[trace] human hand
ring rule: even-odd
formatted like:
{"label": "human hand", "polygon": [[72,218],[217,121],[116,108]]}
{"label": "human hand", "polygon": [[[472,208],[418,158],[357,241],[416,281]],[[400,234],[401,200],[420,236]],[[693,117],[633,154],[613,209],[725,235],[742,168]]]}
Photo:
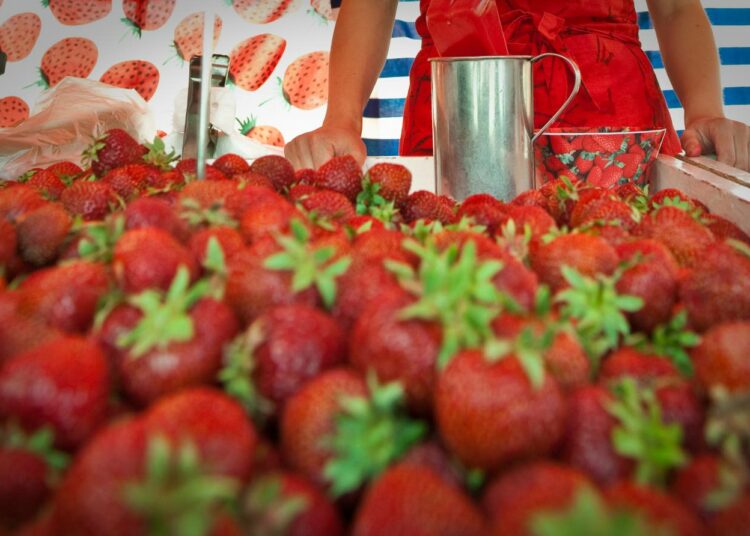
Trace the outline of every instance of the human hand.
{"label": "human hand", "polygon": [[291,162],[296,169],[309,168],[316,169],[333,157],[349,154],[353,156],[359,165],[363,165],[366,157],[366,147],[360,136],[359,132],[353,129],[328,126],[324,125],[316,130],[300,135],[285,145],[285,155]]}
{"label": "human hand", "polygon": [[746,171],[750,171],[750,126],[740,122],[721,117],[708,117],[691,121],[681,138],[681,142],[687,156],[692,157],[715,153],[719,161]]}

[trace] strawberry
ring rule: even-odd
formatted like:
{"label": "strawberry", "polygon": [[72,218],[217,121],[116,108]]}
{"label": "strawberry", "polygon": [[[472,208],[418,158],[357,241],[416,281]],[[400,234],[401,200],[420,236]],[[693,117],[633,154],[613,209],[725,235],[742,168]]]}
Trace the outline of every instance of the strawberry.
{"label": "strawberry", "polygon": [[49,425],[54,432],[55,444],[63,448],[74,448],[81,445],[104,421],[109,390],[107,365],[103,355],[95,343],[79,337],[64,337],[53,340],[25,353],[19,354],[4,363],[0,369],[0,413],[4,419],[14,419],[29,431]]}
{"label": "strawberry", "polygon": [[108,183],[99,181],[78,180],[63,191],[60,199],[65,209],[74,216],[80,216],[86,221],[102,220],[116,205],[119,199],[113,189]]}
{"label": "strawberry", "polygon": [[24,280],[20,287],[22,293],[19,307],[22,312],[36,315],[45,320],[51,326],[64,331],[84,333],[88,330],[92,323],[99,299],[106,293],[109,287],[109,277],[104,265],[82,261],[75,261],[70,263],[52,267],[37,271]]}
{"label": "strawberry", "polygon": [[741,320],[750,320],[750,256],[743,253],[743,249],[738,249],[726,243],[718,242],[707,247],[697,254],[693,270],[680,281],[679,295],[686,308],[691,324],[697,329],[702,331],[722,322]]}
{"label": "strawberry", "polygon": [[[633,230],[637,224],[633,210],[628,204],[623,201],[612,199],[604,198],[587,203],[580,213],[571,215],[571,225],[581,226],[583,227],[602,224],[606,226],[611,226],[618,227],[627,233]],[[579,216],[575,224],[573,220],[574,216]]]}
{"label": "strawberry", "polygon": [[147,152],[146,148],[140,145],[132,136],[122,129],[111,129],[103,135],[95,139],[94,143],[84,152],[84,159],[90,162],[93,171],[98,177],[102,177],[115,168],[141,162],[143,155]]}
{"label": "strawberry", "polygon": [[[259,186],[267,188],[270,190],[274,190],[273,182],[265,175],[262,175],[256,172],[248,171],[234,176],[233,179],[240,183],[240,188],[245,188],[248,186]],[[291,195],[289,199],[293,199]]]}
{"label": "strawberry", "polygon": [[545,372],[540,356],[522,352],[522,361],[514,353],[496,361],[476,350],[467,350],[456,355],[438,377],[435,394],[435,407],[437,427],[448,448],[467,466],[491,470],[495,470],[516,460],[550,452],[562,435],[565,410],[563,395],[556,381]]}
{"label": "strawberry", "polygon": [[744,243],[750,245],[750,236],[732,222],[722,217],[715,214],[703,214],[702,219],[703,223],[714,235],[718,241],[723,241],[727,239],[733,239]]}
{"label": "strawberry", "polygon": [[284,98],[291,106],[303,110],[311,110],[326,104],[328,97],[328,85],[329,53],[324,51],[316,51],[301,56],[290,63],[284,74],[282,85]]}
{"label": "strawberry", "polygon": [[615,162],[622,164],[622,176],[627,179],[633,179],[640,167],[643,156],[642,154],[634,153],[626,153],[616,156]]}
{"label": "strawberry", "polygon": [[405,201],[409,194],[411,188],[412,178],[411,172],[405,167],[399,164],[385,163],[378,163],[370,168],[366,173],[372,183],[380,185],[378,193],[388,201],[393,201],[398,207]]}
{"label": "strawberry", "polygon": [[425,190],[412,192],[405,201],[401,209],[402,215],[405,221],[409,223],[413,223],[420,219],[439,221],[445,224],[455,221],[455,215],[452,209],[437,196],[433,193]]}
{"label": "strawberry", "polygon": [[242,237],[236,229],[226,226],[216,226],[198,231],[191,236],[188,245],[194,257],[198,260],[200,264],[205,266],[207,259],[207,253],[210,246],[210,242],[213,238],[219,246],[225,259],[229,259],[241,252],[244,248],[244,242]]}
{"label": "strawberry", "polygon": [[323,534],[333,536],[341,536],[344,532],[343,523],[337,510],[327,497],[315,486],[307,480],[296,474],[288,471],[276,470],[255,479],[245,493],[241,515],[243,524],[248,527],[253,527],[251,534],[287,534],[291,536],[302,536],[306,534]]}
{"label": "strawberry", "polygon": [[746,493],[733,504],[716,515],[710,524],[711,534],[718,535],[741,534],[746,531],[750,521],[750,494]]}
{"label": "strawberry", "polygon": [[732,489],[734,481],[742,479],[732,477],[731,473],[726,472],[729,468],[722,465],[722,460],[714,454],[702,454],[692,459],[687,465],[678,472],[670,489],[671,493],[694,512],[698,513],[705,521],[718,510],[723,510],[730,506],[738,499],[737,495],[741,492],[742,484],[738,482],[740,489]]}
{"label": "strawberry", "polygon": [[[621,168],[616,165],[612,165],[607,167],[601,168],[595,167],[587,176],[586,180],[590,185],[606,188],[612,188],[618,185],[623,176],[623,172]],[[596,170],[601,169],[601,173],[593,174]]]}
{"label": "strawberry", "polygon": [[245,21],[254,24],[265,24],[273,22],[286,14],[290,13],[299,8],[299,3],[294,0],[232,0],[231,4],[237,14]]}
{"label": "strawberry", "polygon": [[50,200],[58,200],[65,189],[66,185],[56,174],[48,170],[40,170],[33,175],[26,183],[29,186],[35,189],[47,199]]}
{"label": "strawberry", "polygon": [[590,136],[591,142],[606,152],[611,153],[621,151],[622,145],[630,138],[623,135],[613,134],[594,134]]}
{"label": "strawberry", "polygon": [[[24,100],[18,97],[7,97],[0,99],[0,128],[8,128],[16,126],[26,120],[29,116],[29,106]],[[0,42],[0,50],[2,50],[2,45]]]}
{"label": "strawberry", "polygon": [[225,154],[215,160],[213,166],[229,178],[232,178],[236,175],[250,171],[250,166],[245,159],[235,154]]}
{"label": "strawberry", "polygon": [[505,209],[509,216],[514,221],[517,234],[524,234],[527,224],[531,231],[531,236],[532,240],[539,239],[545,234],[557,227],[555,221],[545,209],[535,205],[526,206],[522,205],[506,205]]}
{"label": "strawberry", "polygon": [[302,215],[298,209],[285,200],[279,201],[271,197],[257,201],[251,210],[246,210],[240,221],[240,232],[247,243],[251,244],[272,236],[276,233],[282,233],[289,230],[290,222],[296,218],[301,219]]}
{"label": "strawberry", "polygon": [[720,324],[713,327],[706,332],[699,346],[690,353],[695,367],[697,380],[702,389],[707,392],[714,386],[722,386],[733,392],[741,392],[750,388],[750,369],[744,356],[745,349],[750,342],[750,321]]}
{"label": "strawberry", "polygon": [[47,264],[57,258],[72,226],[72,220],[66,211],[59,204],[47,204],[28,214],[17,224],[18,243],[20,254],[25,261],[33,265],[40,266]]}
{"label": "strawberry", "polygon": [[110,170],[101,180],[110,185],[117,195],[127,201],[139,196],[148,186],[156,182],[160,181],[161,173],[157,168],[144,164],[130,164]]}
{"label": "strawberry", "polygon": [[654,193],[650,200],[650,206],[652,209],[663,205],[672,205],[690,211],[697,208],[704,212],[708,212],[708,209],[698,200],[688,196],[679,190],[674,188],[667,188]]}
{"label": "strawberry", "polygon": [[493,236],[508,219],[509,217],[502,203],[493,199],[487,203],[482,203],[476,202],[468,204],[464,202],[458,209],[455,217],[459,220],[464,217],[470,217],[473,222],[486,228],[487,233]]}
{"label": "strawberry", "polygon": [[628,346],[624,346],[610,354],[604,361],[599,372],[599,381],[606,382],[625,377],[633,377],[643,382],[651,382],[660,378],[676,379],[681,376],[678,370],[667,358],[641,352]]}
{"label": "strawberry", "polygon": [[[190,61],[192,57],[201,55],[202,51],[204,19],[204,15],[201,11],[185,16],[175,28],[173,38],[173,46],[178,56],[185,61]],[[221,34],[223,22],[219,16],[215,16],[214,20],[213,35],[213,46],[215,50]]]}
{"label": "strawberry", "polygon": [[98,49],[94,42],[85,38],[74,37],[62,39],[50,47],[42,56],[40,69],[41,79],[38,84],[45,88],[53,87],[64,78],[69,76],[83,78],[87,78],[93,70],[98,58]]}
{"label": "strawberry", "polygon": [[105,17],[110,13],[112,0],[84,0],[83,2],[75,0],[45,0],[43,5],[50,8],[50,10],[57,21],[64,25],[73,26],[88,24],[99,20]]}
{"label": "strawberry", "polygon": [[593,158],[587,158],[592,153],[580,153],[575,159],[573,164],[578,171],[582,174],[586,174],[591,171],[592,167],[594,166],[594,162]]}
{"label": "strawberry", "polygon": [[362,173],[360,167],[351,155],[334,157],[320,167],[316,172],[313,183],[317,187],[336,191],[346,196],[350,201],[354,202],[362,188]]}
{"label": "strawberry", "polygon": [[236,397],[256,416],[265,417],[263,405],[269,410],[279,414],[287,400],[301,388],[303,384],[328,369],[344,364],[346,345],[344,333],[331,316],[311,306],[299,304],[289,304],[270,308],[257,318],[246,332],[237,337],[227,351],[227,364],[220,377],[225,384],[227,392]]}
{"label": "strawberry", "polygon": [[29,186],[20,184],[22,185],[14,185],[0,190],[0,218],[4,218],[10,222],[15,222],[21,219],[25,215],[42,206],[47,203],[41,195],[36,190]]}
{"label": "strawberry", "polygon": [[125,17],[122,21],[134,34],[140,38],[143,30],[150,31],[156,30],[164,26],[171,16],[177,0],[123,0],[122,6]]}
{"label": "strawberry", "polygon": [[3,219],[0,219],[0,265],[4,270],[7,264],[13,263],[16,256],[16,251],[18,239],[17,235],[17,231],[13,224]]}
{"label": "strawberry", "polygon": [[237,183],[230,180],[205,180],[203,181],[194,181],[187,184],[179,193],[179,201],[181,205],[185,206],[188,200],[192,200],[198,209],[222,209],[228,197],[237,191]]}
{"label": "strawberry", "polygon": [[233,49],[230,55],[229,77],[235,85],[247,91],[254,91],[260,88],[268,79],[276,67],[286,48],[286,40],[276,35],[266,33],[256,35],[241,42]]}
{"label": "strawberry", "polygon": [[153,96],[158,86],[160,78],[159,69],[150,62],[142,60],[130,60],[115,64],[104,72],[100,78],[100,82],[117,87],[129,89],[134,89],[144,100],[149,101]]}
{"label": "strawberry", "polygon": [[273,126],[267,125],[257,125],[255,117],[251,117],[242,121],[238,120],[240,127],[240,133],[253,140],[263,144],[279,147],[284,147],[285,143],[283,135],[279,129]]}
{"label": "strawberry", "polygon": [[550,147],[554,153],[558,155],[567,153],[571,153],[575,150],[571,144],[566,138],[566,136],[549,136]]}
{"label": "strawberry", "polygon": [[486,521],[471,500],[460,490],[445,481],[429,468],[406,464],[399,464],[390,468],[368,489],[356,514],[352,531],[353,536],[372,536],[385,533],[390,534],[464,535],[469,536],[487,534]]}
{"label": "strawberry", "polygon": [[7,62],[16,62],[25,59],[32,51],[36,43],[41,31],[41,20],[39,16],[31,12],[17,14],[7,19],[0,27],[0,50],[7,54]]}
{"label": "strawberry", "polygon": [[9,358],[32,349],[58,336],[58,332],[47,325],[45,321],[37,316],[30,316],[19,310],[21,292],[5,291],[0,294],[0,365]]}
{"label": "strawberry", "polygon": [[290,187],[296,181],[294,169],[290,162],[286,158],[276,155],[268,155],[256,159],[250,166],[251,171],[265,176],[269,178],[273,184],[275,189],[280,192]]}
{"label": "strawberry", "polygon": [[680,266],[684,267],[693,268],[702,263],[706,248],[716,241],[708,229],[696,221],[686,212],[678,208],[670,206],[664,206],[645,216],[634,232],[638,235],[648,238],[653,238],[661,242],[669,248]]}
{"label": "strawberry", "polygon": [[188,233],[187,225],[172,208],[168,203],[162,200],[154,198],[139,198],[128,204],[124,212],[125,224],[125,229],[132,230],[153,227],[161,229],[167,232],[179,241],[183,242],[187,239]]}
{"label": "strawberry", "polygon": [[196,261],[189,251],[164,230],[150,227],[128,231],[118,240],[114,251],[113,270],[118,281],[126,292],[137,292],[151,288],[166,290],[170,285],[180,266],[185,266],[193,279],[197,275],[198,269]]}
{"label": "strawberry", "polygon": [[356,215],[354,207],[348,199],[342,194],[332,190],[323,190],[306,195],[300,202],[303,208],[309,212],[337,222],[345,222]]}
{"label": "strawberry", "polygon": [[[185,159],[178,162],[174,169],[182,174],[186,181],[190,183],[191,180],[196,178],[196,172],[197,161],[194,159]],[[205,172],[206,172],[205,181],[198,181],[196,182],[216,181],[220,181],[229,179],[223,173],[211,165],[206,165]]]}

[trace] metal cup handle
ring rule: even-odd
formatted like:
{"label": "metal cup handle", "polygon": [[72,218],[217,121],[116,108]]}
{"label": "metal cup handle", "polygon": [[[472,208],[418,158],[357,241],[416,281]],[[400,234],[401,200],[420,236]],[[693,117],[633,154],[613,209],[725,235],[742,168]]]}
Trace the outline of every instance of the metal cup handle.
{"label": "metal cup handle", "polygon": [[556,57],[565,61],[574,73],[575,79],[573,90],[565,101],[561,106],[549,120],[532,138],[532,144],[536,141],[538,137],[544,133],[559,117],[567,108],[578,93],[581,85],[581,76],[580,71],[576,63],[570,59],[562,55],[555,53],[544,53],[534,57],[530,61],[534,63],[546,57]]}

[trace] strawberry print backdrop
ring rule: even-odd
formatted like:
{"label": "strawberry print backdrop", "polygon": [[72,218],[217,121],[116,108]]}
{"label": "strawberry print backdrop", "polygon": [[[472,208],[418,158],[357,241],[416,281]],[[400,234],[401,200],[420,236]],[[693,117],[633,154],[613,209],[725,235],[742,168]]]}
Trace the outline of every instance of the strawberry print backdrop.
{"label": "strawberry print backdrop", "polygon": [[[159,129],[171,132],[173,123],[176,99],[187,84],[187,59],[200,48],[202,25],[201,11],[207,6],[215,12],[216,51],[232,56],[231,76],[236,88],[237,111],[243,130],[263,142],[278,144],[320,124],[325,110],[328,54],[336,11],[331,8],[331,0],[41,0],[0,0],[0,47],[8,56],[7,73],[0,78],[0,128],[24,119],[47,83],[53,85],[65,76],[80,76],[138,89],[154,109]],[[420,44],[413,24],[418,14],[418,0],[400,0],[388,60],[364,113],[363,136],[371,155],[397,155],[409,68]],[[722,66],[722,78],[727,116],[750,123],[750,0],[702,0],[714,28]],[[643,46],[656,71],[677,129],[683,128],[682,110],[666,75],[643,0],[636,0]]]}

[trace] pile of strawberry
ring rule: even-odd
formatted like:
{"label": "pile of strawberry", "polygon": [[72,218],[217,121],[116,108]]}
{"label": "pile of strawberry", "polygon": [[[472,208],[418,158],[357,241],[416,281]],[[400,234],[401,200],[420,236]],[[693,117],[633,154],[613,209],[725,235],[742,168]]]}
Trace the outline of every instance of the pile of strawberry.
{"label": "pile of strawberry", "polygon": [[47,535],[185,534],[398,535],[745,534],[750,526],[749,452],[750,426],[750,237],[675,189],[650,196],[630,183],[612,191],[559,178],[506,204],[481,193],[460,203],[422,190],[410,194],[411,176],[400,164],[377,164],[364,175],[351,157],[336,157],[317,170],[296,171],[283,157],[268,156],[249,163],[230,154],[208,167],[206,181],[195,180],[195,162],[174,160],[158,142],[144,148],[121,131],[111,131],[91,148],[89,170],[66,164],[33,171],[0,190],[0,494],[0,533]]}

